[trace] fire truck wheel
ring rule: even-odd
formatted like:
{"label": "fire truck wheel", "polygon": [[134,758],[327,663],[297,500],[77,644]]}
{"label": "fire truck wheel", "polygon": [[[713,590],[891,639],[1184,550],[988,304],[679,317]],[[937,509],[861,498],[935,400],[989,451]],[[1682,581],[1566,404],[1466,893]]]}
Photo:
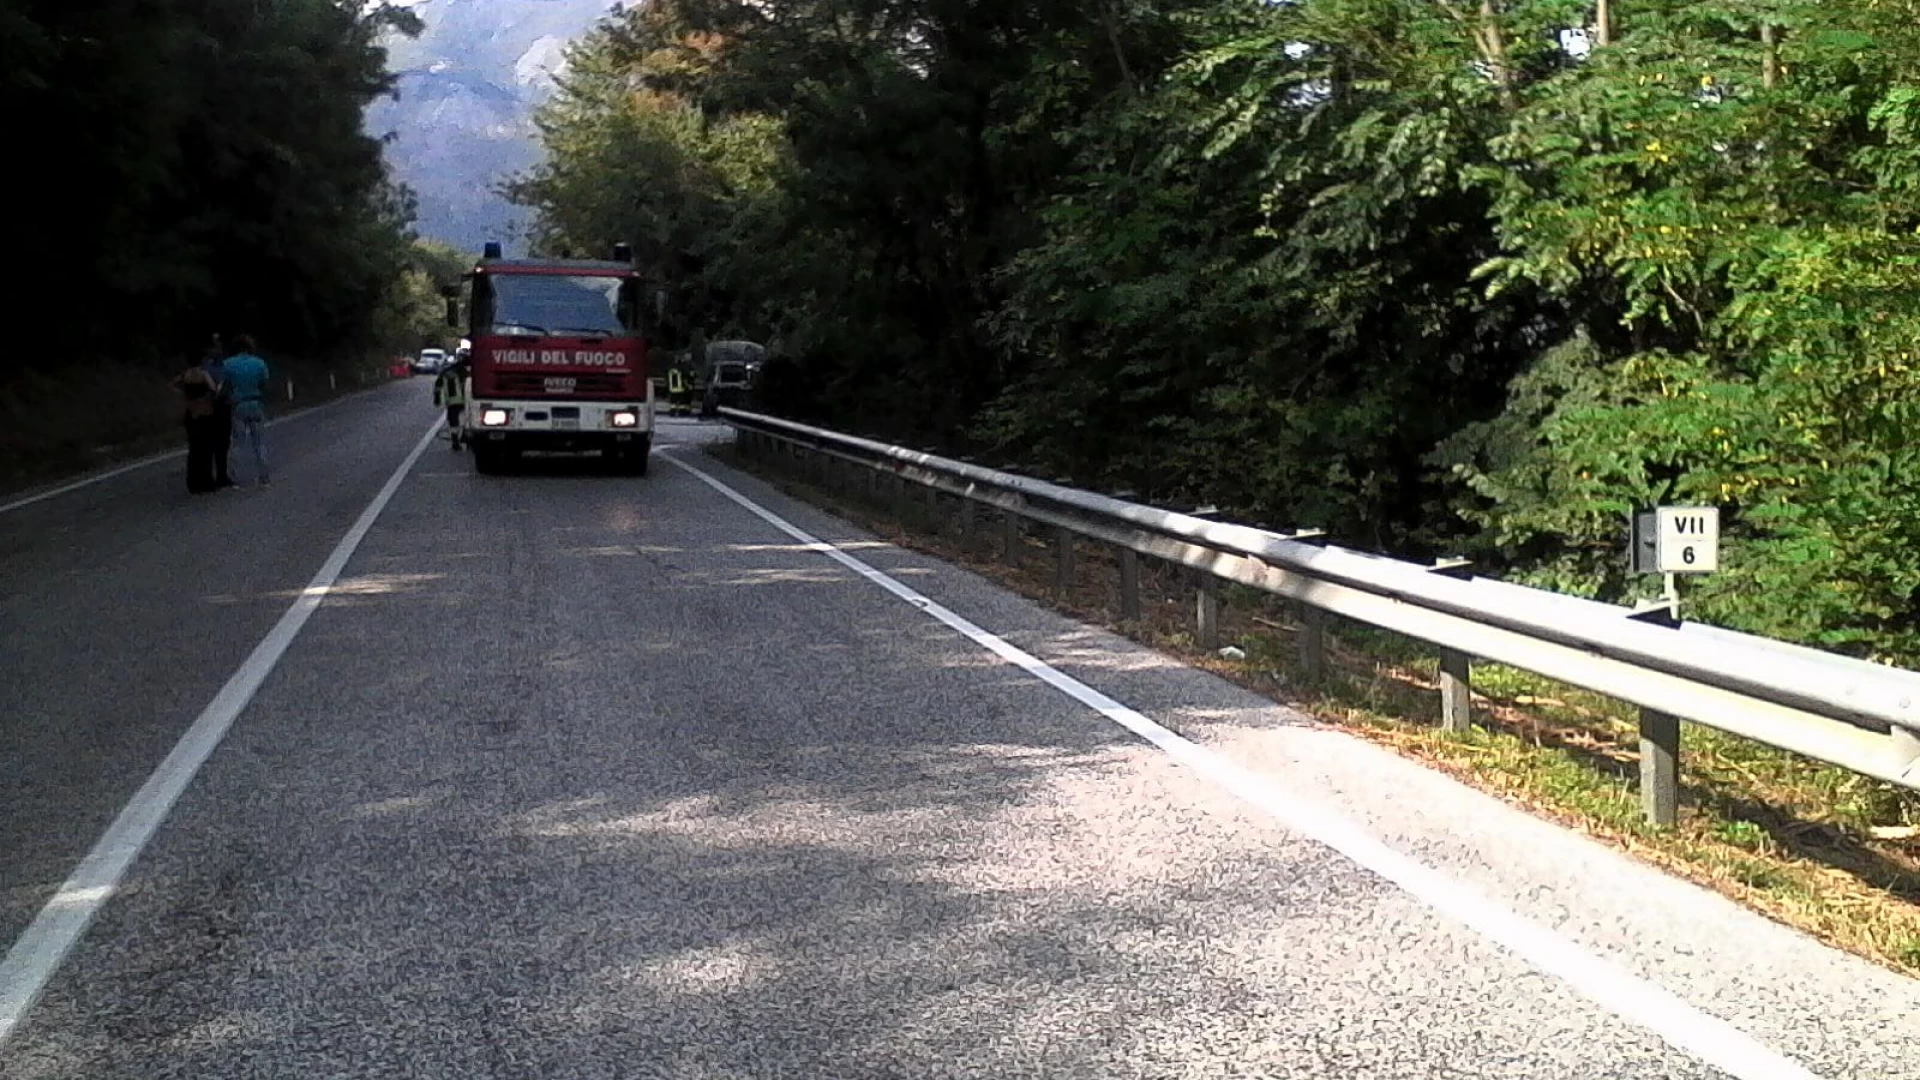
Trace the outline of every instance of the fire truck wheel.
{"label": "fire truck wheel", "polygon": [[481,444],[476,444],[471,452],[476,472],[485,475],[494,475],[502,472],[503,453],[498,449]]}
{"label": "fire truck wheel", "polygon": [[616,459],[616,467],[624,474],[636,476],[647,476],[650,459],[649,447],[643,443],[638,448],[620,451]]}

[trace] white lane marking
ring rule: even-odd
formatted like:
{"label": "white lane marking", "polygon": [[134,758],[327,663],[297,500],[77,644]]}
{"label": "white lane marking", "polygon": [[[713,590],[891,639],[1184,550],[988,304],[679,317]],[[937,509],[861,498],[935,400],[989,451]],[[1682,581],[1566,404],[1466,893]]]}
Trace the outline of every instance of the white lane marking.
{"label": "white lane marking", "polygon": [[6,1042],[102,906],[116,893],[124,874],[331,589],[347,563],[424,451],[432,444],[443,422],[439,417],[383,485],[302,592],[211,701],[0,962],[0,1046]]}
{"label": "white lane marking", "polygon": [[1395,850],[1337,811],[1316,805],[1202,747],[1040,660],[835,546],[813,537],[703,470],[668,454],[662,456],[809,549],[828,557],[955,630],[996,655],[1144,739],[1205,778],[1256,807],[1292,831],[1320,843],[1392,883],[1417,900],[1499,944],[1588,999],[1659,1036],[1669,1044],[1740,1080],[1820,1080],[1818,1075],[1715,1016],[1490,899],[1469,886]]}
{"label": "white lane marking", "polygon": [[[135,471],[163,462],[184,457],[185,449],[177,449],[157,454],[86,476],[50,489],[25,496],[0,505],[0,514],[16,510]],[[356,390],[324,403],[280,416],[268,421],[267,427],[317,414],[373,390]]]}

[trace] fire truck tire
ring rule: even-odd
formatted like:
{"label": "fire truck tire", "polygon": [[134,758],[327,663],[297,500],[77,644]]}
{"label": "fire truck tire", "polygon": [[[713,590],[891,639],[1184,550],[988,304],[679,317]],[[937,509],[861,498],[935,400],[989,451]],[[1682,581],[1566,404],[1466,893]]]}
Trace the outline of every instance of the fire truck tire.
{"label": "fire truck tire", "polygon": [[485,475],[496,475],[503,471],[505,453],[497,448],[477,443],[472,447],[472,456],[476,472]]}
{"label": "fire truck tire", "polygon": [[616,467],[624,474],[636,476],[647,476],[650,462],[650,447],[648,443],[643,442],[638,447],[620,451],[615,460]]}

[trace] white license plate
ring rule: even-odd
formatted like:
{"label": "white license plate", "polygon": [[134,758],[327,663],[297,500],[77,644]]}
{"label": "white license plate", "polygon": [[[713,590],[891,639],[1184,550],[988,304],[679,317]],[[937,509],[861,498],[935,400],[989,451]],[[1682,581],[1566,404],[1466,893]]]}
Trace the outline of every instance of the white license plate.
{"label": "white license plate", "polygon": [[554,419],[552,422],[552,427],[557,430],[578,430],[579,424],[578,419],[570,419]]}

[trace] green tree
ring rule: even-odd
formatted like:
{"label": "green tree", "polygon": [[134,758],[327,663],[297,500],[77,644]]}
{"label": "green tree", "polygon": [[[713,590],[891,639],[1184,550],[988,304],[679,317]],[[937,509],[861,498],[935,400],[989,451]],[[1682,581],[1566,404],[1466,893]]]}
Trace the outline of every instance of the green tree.
{"label": "green tree", "polygon": [[1020,467],[1165,500],[1218,502],[1238,517],[1323,527],[1348,541],[1417,555],[1464,547],[1564,588],[1622,597],[1624,513],[1643,503],[1694,499],[1727,508],[1727,571],[1700,585],[1698,611],[1728,623],[1885,656],[1919,658],[1912,408],[1920,155],[1920,0],[1613,0],[1192,0],[1170,4],[909,0],[753,5],[720,0],[663,0],[617,14],[579,46],[566,90],[544,118],[548,162],[515,188],[555,243],[631,239],[676,297],[674,330],[778,337],[797,358],[788,411],[887,438],[992,454]]}
{"label": "green tree", "polygon": [[14,358],[61,352],[138,359],[197,345],[211,328],[245,326],[283,350],[319,355],[354,344],[405,257],[401,200],[387,185],[378,143],[361,130],[364,106],[390,86],[379,34],[418,26],[403,10],[332,0],[139,0],[71,4],[42,0],[8,0],[0,6],[0,50],[9,72],[0,86],[16,142],[48,165],[20,171],[18,236],[36,264],[16,287],[15,302],[35,318]]}
{"label": "green tree", "polygon": [[1752,629],[1906,659],[1919,658],[1914,589],[1920,585],[1920,489],[1911,437],[1920,268],[1916,70],[1920,10],[1911,4],[1783,2],[1757,6],[1634,4],[1611,45],[1544,86],[1499,146],[1497,218],[1509,253],[1486,268],[1496,289],[1521,280],[1551,289],[1573,305],[1581,331],[1517,384],[1508,415],[1462,432],[1439,457],[1474,493],[1463,507],[1492,543],[1564,586],[1621,594],[1617,537],[1630,506],[1688,500],[1723,506],[1731,543],[1725,570],[1698,586],[1703,614]]}

